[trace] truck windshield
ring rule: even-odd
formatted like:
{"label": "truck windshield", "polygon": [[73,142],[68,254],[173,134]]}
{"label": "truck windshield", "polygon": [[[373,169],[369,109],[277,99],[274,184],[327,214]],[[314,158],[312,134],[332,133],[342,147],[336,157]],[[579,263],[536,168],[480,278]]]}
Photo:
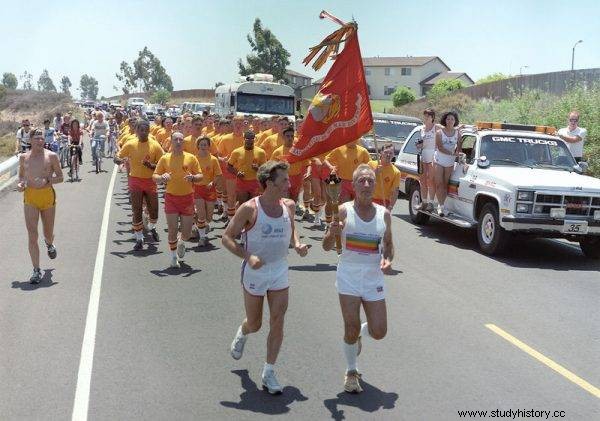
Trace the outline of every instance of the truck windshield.
{"label": "truck windshield", "polygon": [[244,93],[237,93],[237,112],[249,114],[256,114],[293,115],[294,113],[294,97],[285,97]]}
{"label": "truck windshield", "polygon": [[373,119],[375,134],[375,135],[389,138],[401,140],[405,140],[410,133],[419,123],[415,122],[407,121],[401,121],[381,119]]}
{"label": "truck windshield", "polygon": [[566,145],[561,140],[553,140],[532,136],[487,135],[482,137],[480,156],[485,156],[493,165],[526,166],[562,169],[567,169],[571,170],[576,163]]}

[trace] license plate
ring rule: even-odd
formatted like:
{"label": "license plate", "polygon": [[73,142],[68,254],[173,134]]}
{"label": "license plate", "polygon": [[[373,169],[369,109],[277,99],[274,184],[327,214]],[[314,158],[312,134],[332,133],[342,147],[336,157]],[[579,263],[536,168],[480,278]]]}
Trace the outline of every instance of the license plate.
{"label": "license plate", "polygon": [[565,221],[563,227],[563,233],[570,234],[587,234],[588,230],[588,221]]}

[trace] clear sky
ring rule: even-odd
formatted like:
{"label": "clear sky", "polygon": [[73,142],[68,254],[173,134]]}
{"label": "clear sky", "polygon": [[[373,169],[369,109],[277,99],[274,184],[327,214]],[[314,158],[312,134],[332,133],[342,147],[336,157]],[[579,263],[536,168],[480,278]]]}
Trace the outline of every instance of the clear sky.
{"label": "clear sky", "polygon": [[528,66],[522,73],[539,73],[570,69],[572,45],[579,39],[585,41],[576,47],[575,68],[600,67],[600,0],[567,1],[551,0],[467,1],[387,1],[365,0],[360,1],[210,0],[160,0],[44,1],[36,0],[20,1],[0,0],[3,17],[0,27],[0,73],[9,71],[19,75],[25,70],[33,74],[35,83],[45,67],[57,86],[62,75],[68,75],[76,88],[82,74],[87,73],[99,81],[100,95],[110,96],[119,93],[112,88],[117,82],[115,76],[121,61],[133,61],[145,45],[158,57],[173,79],[175,89],[212,88],[217,81],[228,82],[237,77],[237,60],[251,51],[245,35],[251,31],[253,20],[259,16],[265,26],[271,29],[291,55],[289,68],[311,76],[324,76],[324,70],[317,74],[301,64],[309,49],[337,27],[331,21],[317,19],[322,8],[344,20],[355,19],[359,25],[359,38],[363,56],[438,56],[454,71],[465,71],[475,80],[493,72],[518,74],[521,66]]}

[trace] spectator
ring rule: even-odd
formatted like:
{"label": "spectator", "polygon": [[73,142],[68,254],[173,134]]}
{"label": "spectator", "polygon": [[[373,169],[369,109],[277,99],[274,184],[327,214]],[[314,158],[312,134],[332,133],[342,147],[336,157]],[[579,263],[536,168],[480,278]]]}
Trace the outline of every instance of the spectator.
{"label": "spectator", "polygon": [[31,125],[28,119],[24,119],[21,126],[17,131],[16,135],[15,154],[19,153],[23,153],[31,149],[30,134],[30,127]]}
{"label": "spectator", "polygon": [[568,126],[558,130],[558,136],[565,141],[574,158],[578,162],[582,161],[583,153],[583,147],[587,133],[586,129],[578,126],[579,120],[579,113],[576,111],[570,111],[568,118]]}

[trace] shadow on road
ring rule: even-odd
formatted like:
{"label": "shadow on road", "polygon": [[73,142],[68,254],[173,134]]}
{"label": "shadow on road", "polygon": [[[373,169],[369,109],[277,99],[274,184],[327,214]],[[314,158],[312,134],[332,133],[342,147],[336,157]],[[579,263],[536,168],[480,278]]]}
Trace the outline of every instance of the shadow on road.
{"label": "shadow on road", "polygon": [[478,253],[482,256],[505,264],[511,267],[547,269],[561,271],[579,270],[584,271],[600,271],[600,262],[585,258],[577,243],[569,243],[555,239],[535,238],[522,235],[510,236],[508,245],[502,254],[495,256],[488,256],[480,251],[475,230],[466,230],[446,223],[431,221],[426,225],[417,226],[411,223],[409,215],[394,215],[406,221],[415,227],[420,236],[431,239],[439,243],[466,250],[470,250],[474,253]]}
{"label": "shadow on road", "polygon": [[268,392],[258,389],[257,385],[249,376],[248,370],[233,370],[232,372],[240,377],[241,381],[241,385],[245,390],[240,396],[240,402],[220,401],[221,405],[229,408],[270,415],[286,414],[290,411],[289,405],[296,401],[301,402],[309,400],[301,392],[298,388],[291,386],[285,386],[281,395],[272,396]]}
{"label": "shadow on road", "polygon": [[159,270],[151,270],[150,273],[161,278],[174,275],[181,275],[184,277],[189,277],[197,273],[201,272],[201,269],[195,269],[190,266],[183,261],[180,261],[180,268],[173,268],[169,267],[165,269]]}
{"label": "shadow on road", "polygon": [[40,288],[46,288],[51,287],[59,283],[52,281],[52,273],[55,269],[45,269],[42,278],[41,282],[38,284],[32,284],[28,281],[22,282],[16,281],[12,282],[12,288],[16,289],[20,289],[23,291],[31,291],[36,290]]}
{"label": "shadow on road", "polygon": [[336,265],[318,263],[314,265],[301,265],[289,266],[289,270],[301,271],[316,272],[336,271],[337,268]]}
{"label": "shadow on road", "polygon": [[[162,254],[163,252],[158,250],[154,244],[148,244],[147,248],[142,250],[137,251],[132,249],[126,252],[110,252],[110,254],[114,255],[121,258],[124,258],[128,256],[132,256],[140,258],[141,257],[145,257],[153,255]],[[123,243],[133,243],[133,240],[114,240],[112,241],[120,245]]]}
{"label": "shadow on road", "polygon": [[359,394],[352,394],[345,392],[338,393],[337,398],[331,399],[327,399],[323,401],[324,405],[330,412],[333,419],[337,421],[346,419],[344,411],[339,409],[340,405],[355,407],[365,412],[373,413],[381,409],[393,409],[398,398],[398,394],[385,392],[362,380],[363,392]]}

